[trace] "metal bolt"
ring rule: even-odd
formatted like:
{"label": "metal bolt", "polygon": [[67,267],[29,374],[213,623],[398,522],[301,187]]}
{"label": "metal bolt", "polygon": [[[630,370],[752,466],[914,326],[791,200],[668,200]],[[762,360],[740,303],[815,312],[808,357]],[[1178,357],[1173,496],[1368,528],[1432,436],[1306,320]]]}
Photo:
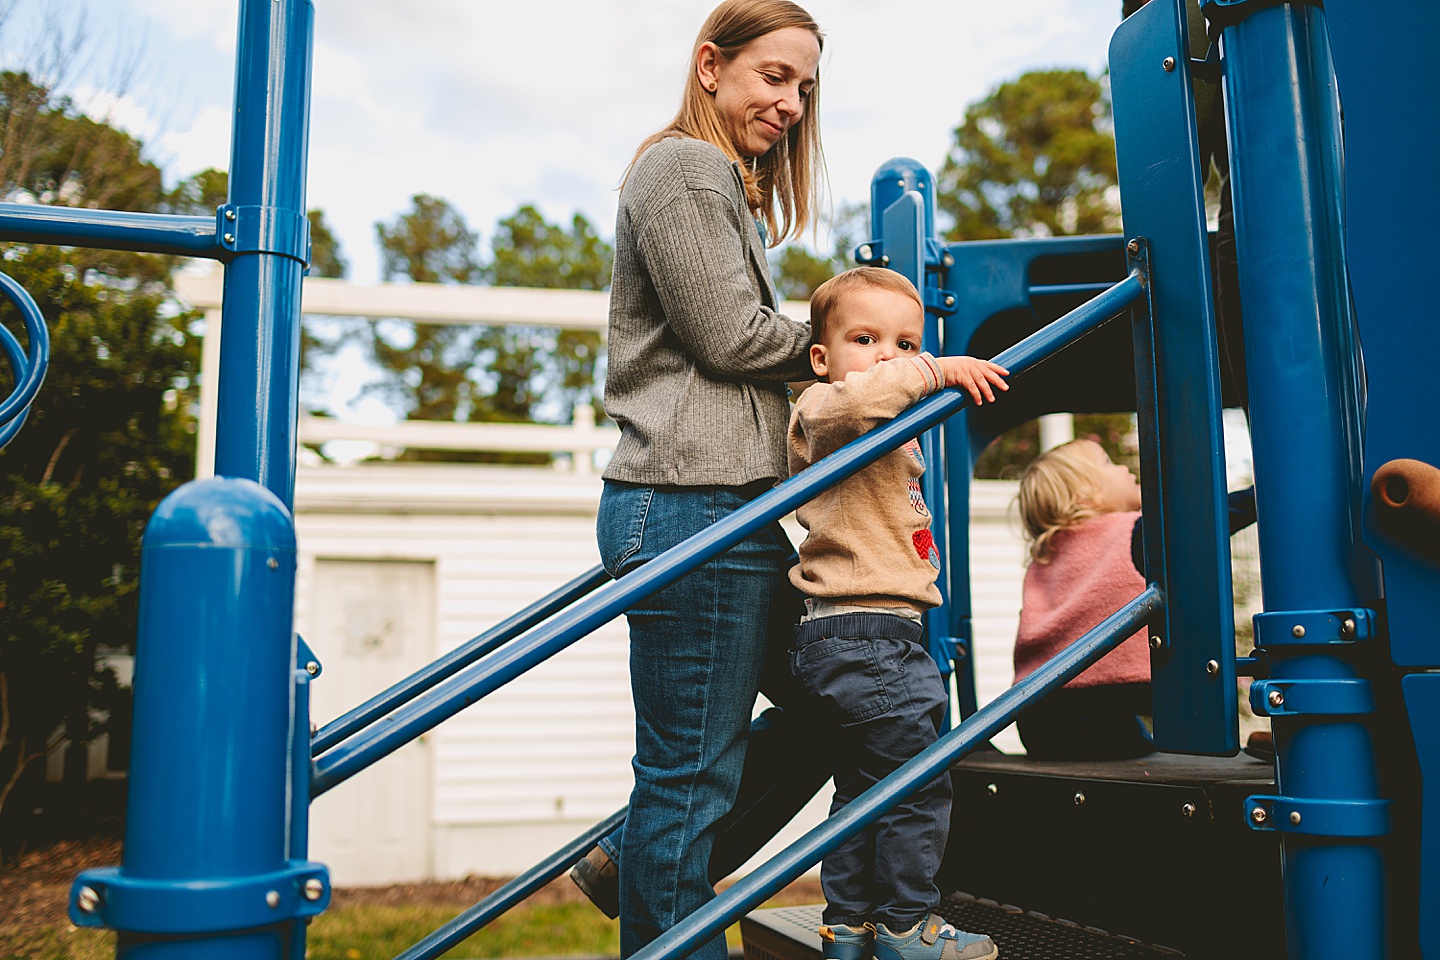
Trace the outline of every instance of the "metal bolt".
{"label": "metal bolt", "polygon": [[1140,251],[1140,244],[1138,240],[1132,239],[1127,244],[1127,252],[1132,256],[1138,255]]}
{"label": "metal bolt", "polygon": [[1176,66],[1176,61],[1174,57],[1166,57],[1162,63],[1163,69],[1167,72],[1173,72]]}
{"label": "metal bolt", "polygon": [[868,244],[863,244],[856,248],[856,254],[857,260],[869,260],[872,256],[872,247]]}
{"label": "metal bolt", "polygon": [[312,677],[317,676],[319,673],[321,668],[318,662],[312,660],[305,664],[305,671]]}
{"label": "metal bolt", "polygon": [[223,236],[224,243],[229,244],[233,244],[235,241],[235,234],[226,232]]}
{"label": "metal bolt", "polygon": [[310,901],[318,901],[324,895],[324,884],[319,878],[311,877],[304,882],[303,889],[304,898]]}
{"label": "metal bolt", "polygon": [[313,740],[318,731],[318,724],[312,720],[309,727],[310,731],[310,735]]}
{"label": "metal bolt", "polygon": [[225,219],[229,221],[235,221],[237,218],[236,210],[232,209],[227,209],[225,212]]}
{"label": "metal bolt", "polygon": [[1250,818],[1255,825],[1264,825],[1268,820],[1268,814],[1264,807],[1256,806],[1250,811]]}
{"label": "metal bolt", "polygon": [[1289,822],[1293,825],[1300,825],[1302,818],[1300,811],[1293,811],[1288,815]]}
{"label": "metal bolt", "polygon": [[986,787],[987,796],[994,797],[998,795],[998,786],[994,783],[989,783]]}
{"label": "metal bolt", "polygon": [[1283,692],[1277,689],[1269,691],[1267,697],[1267,701],[1270,707],[1275,708],[1279,708],[1284,705],[1285,699]]}
{"label": "metal bolt", "polygon": [[1163,648],[1164,642],[1163,637],[1157,634],[1158,635],[1152,635],[1150,639],[1150,644],[1151,648],[1158,651]]}
{"label": "metal bolt", "polygon": [[273,557],[267,558],[267,567],[272,570],[278,569],[279,563],[277,559]]}
{"label": "metal bolt", "polygon": [[275,890],[270,890],[265,895],[265,901],[268,907],[273,909],[278,908],[281,900],[279,892]]}
{"label": "metal bolt", "polygon": [[879,262],[882,266],[888,266],[890,259],[888,255],[884,255],[880,257]]}
{"label": "metal bolt", "polygon": [[1347,637],[1354,636],[1356,632],[1356,624],[1354,619],[1348,618],[1342,622],[1341,629],[1342,636]]}
{"label": "metal bolt", "polygon": [[946,267],[952,267],[955,262],[953,255],[947,251],[942,257],[942,264]]}
{"label": "metal bolt", "polygon": [[1193,818],[1198,809],[1195,804],[1191,802],[1187,802],[1182,805],[1181,810],[1182,815],[1187,818]]}
{"label": "metal bolt", "polygon": [[906,186],[906,182],[903,178],[896,181],[897,185],[903,190]]}
{"label": "metal bolt", "polygon": [[80,888],[77,895],[77,905],[79,910],[84,913],[93,913],[99,908],[101,900],[99,892],[91,887],[85,886]]}
{"label": "metal bolt", "polygon": [[1076,806],[1082,806],[1086,801],[1086,795],[1082,792],[1076,792],[1073,797],[1073,801]]}
{"label": "metal bolt", "polygon": [[944,302],[945,306],[949,307],[953,307],[955,304],[955,297],[950,295],[946,295]]}
{"label": "metal bolt", "polygon": [[1298,624],[1292,627],[1292,635],[1296,638],[1303,638],[1306,633],[1305,626]]}
{"label": "metal bolt", "polygon": [[1206,663],[1205,668],[1208,675],[1212,677],[1218,675],[1220,668],[1218,661],[1212,659]]}

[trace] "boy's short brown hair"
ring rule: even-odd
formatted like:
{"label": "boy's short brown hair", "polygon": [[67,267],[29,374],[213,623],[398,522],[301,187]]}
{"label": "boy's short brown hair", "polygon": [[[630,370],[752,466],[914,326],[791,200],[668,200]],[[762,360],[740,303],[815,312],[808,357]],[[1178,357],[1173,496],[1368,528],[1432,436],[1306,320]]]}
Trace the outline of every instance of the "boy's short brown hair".
{"label": "boy's short brown hair", "polygon": [[826,325],[838,302],[847,293],[861,287],[870,287],[886,290],[909,297],[923,308],[923,301],[912,282],[900,273],[886,268],[863,266],[846,271],[822,283],[813,293],[810,300],[811,344],[823,343]]}

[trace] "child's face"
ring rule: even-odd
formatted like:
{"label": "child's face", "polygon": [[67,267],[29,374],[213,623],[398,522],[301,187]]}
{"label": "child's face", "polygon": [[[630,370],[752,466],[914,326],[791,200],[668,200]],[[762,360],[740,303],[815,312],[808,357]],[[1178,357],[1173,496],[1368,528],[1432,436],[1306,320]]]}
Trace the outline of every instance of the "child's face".
{"label": "child's face", "polygon": [[1125,465],[1113,463],[1099,444],[1086,441],[1086,446],[1096,464],[1099,487],[1095,507],[1110,512],[1126,512],[1141,510],[1141,489],[1135,477]]}
{"label": "child's face", "polygon": [[830,382],[841,382],[850,373],[868,370],[881,360],[919,355],[924,325],[924,315],[921,306],[909,296],[886,289],[864,286],[855,290],[836,303],[828,322],[824,342],[812,345],[810,352],[812,367],[817,376]]}

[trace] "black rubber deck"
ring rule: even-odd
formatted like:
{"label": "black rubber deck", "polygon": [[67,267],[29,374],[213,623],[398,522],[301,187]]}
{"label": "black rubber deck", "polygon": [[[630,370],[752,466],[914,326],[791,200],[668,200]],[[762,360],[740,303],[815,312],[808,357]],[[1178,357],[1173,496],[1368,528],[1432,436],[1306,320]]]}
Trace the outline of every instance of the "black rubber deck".
{"label": "black rubber deck", "polygon": [[[1147,944],[1131,938],[964,894],[956,892],[943,900],[939,913],[958,928],[990,935],[999,947],[1001,960],[1141,960],[1184,957],[1179,951]],[[821,921],[822,905],[809,905],[756,911],[740,921],[746,960],[818,960],[820,953],[816,931]]]}

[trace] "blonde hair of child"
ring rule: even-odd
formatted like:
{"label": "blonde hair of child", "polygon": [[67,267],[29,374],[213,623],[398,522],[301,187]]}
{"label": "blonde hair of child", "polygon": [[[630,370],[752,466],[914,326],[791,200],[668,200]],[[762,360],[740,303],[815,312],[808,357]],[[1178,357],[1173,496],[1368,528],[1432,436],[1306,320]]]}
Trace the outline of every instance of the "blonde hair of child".
{"label": "blonde hair of child", "polygon": [[1028,561],[1044,564],[1052,558],[1054,536],[1061,531],[1077,526],[1086,520],[1108,511],[1096,506],[1100,498],[1102,477],[1099,465],[1087,449],[1096,446],[1093,440],[1072,440],[1042,453],[1025,469],[1020,478],[1017,499],[1024,535],[1029,544]]}
{"label": "blonde hair of child", "polygon": [[913,283],[902,274],[886,268],[861,266],[843,272],[825,281],[814,290],[810,299],[811,343],[817,344],[823,343],[828,322],[837,305],[847,293],[864,288],[882,289],[908,297],[923,308],[923,301]]}

